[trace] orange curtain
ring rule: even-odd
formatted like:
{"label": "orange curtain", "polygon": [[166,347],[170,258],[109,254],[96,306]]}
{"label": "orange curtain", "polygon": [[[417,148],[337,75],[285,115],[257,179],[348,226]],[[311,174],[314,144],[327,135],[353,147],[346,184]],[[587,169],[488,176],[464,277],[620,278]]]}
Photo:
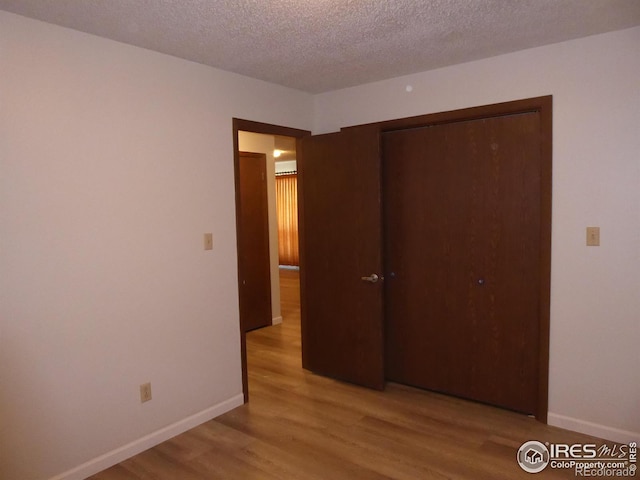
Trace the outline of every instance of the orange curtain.
{"label": "orange curtain", "polygon": [[276,194],[278,233],[279,251],[279,264],[284,265],[299,266],[298,225],[297,196],[297,174],[276,175]]}

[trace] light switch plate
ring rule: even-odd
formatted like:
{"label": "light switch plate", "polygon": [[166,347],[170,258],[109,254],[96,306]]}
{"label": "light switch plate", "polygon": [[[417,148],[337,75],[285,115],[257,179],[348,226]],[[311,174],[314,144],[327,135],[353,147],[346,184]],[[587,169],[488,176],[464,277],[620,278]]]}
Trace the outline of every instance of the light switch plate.
{"label": "light switch plate", "polygon": [[204,249],[207,250],[212,250],[213,248],[213,238],[212,233],[205,233],[204,236]]}
{"label": "light switch plate", "polygon": [[140,385],[140,397],[141,403],[149,402],[152,398],[151,385],[150,381],[146,383]]}
{"label": "light switch plate", "polygon": [[600,227],[586,227],[586,246],[600,246]]}

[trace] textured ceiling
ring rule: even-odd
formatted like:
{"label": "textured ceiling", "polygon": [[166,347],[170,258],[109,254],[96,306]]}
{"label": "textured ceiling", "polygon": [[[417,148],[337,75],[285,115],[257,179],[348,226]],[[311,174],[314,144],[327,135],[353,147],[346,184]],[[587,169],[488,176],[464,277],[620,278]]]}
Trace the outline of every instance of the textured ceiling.
{"label": "textured ceiling", "polygon": [[172,55],[252,77],[314,93],[327,91],[488,57],[523,49],[640,25],[640,0],[0,0],[0,9]]}

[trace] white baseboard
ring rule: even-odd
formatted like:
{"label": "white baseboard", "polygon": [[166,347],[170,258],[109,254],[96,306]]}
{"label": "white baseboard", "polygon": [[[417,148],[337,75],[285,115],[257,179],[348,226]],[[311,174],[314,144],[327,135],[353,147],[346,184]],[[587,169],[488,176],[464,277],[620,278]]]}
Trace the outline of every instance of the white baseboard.
{"label": "white baseboard", "polygon": [[566,429],[612,441],[627,444],[631,442],[640,442],[640,432],[634,432],[610,427],[574,418],[556,414],[548,413],[548,424],[554,426]]}
{"label": "white baseboard", "polygon": [[173,437],[225,413],[243,404],[245,400],[242,393],[229,399],[170,425],[114,450],[91,460],[70,470],[51,478],[50,480],[82,480],[159,444]]}
{"label": "white baseboard", "polygon": [[281,316],[277,316],[279,317],[274,317],[272,320],[272,325],[274,325],[281,324],[283,321],[283,317]]}

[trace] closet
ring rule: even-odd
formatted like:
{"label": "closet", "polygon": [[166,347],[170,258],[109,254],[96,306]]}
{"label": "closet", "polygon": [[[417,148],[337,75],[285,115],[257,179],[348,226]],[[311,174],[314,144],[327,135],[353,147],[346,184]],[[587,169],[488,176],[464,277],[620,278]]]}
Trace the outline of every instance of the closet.
{"label": "closet", "polygon": [[302,138],[299,145],[299,172],[303,367],[324,375],[378,389],[384,388],[385,381],[395,381],[528,413],[545,422],[547,409],[551,202],[551,97],[543,97],[346,128],[337,133]]}

